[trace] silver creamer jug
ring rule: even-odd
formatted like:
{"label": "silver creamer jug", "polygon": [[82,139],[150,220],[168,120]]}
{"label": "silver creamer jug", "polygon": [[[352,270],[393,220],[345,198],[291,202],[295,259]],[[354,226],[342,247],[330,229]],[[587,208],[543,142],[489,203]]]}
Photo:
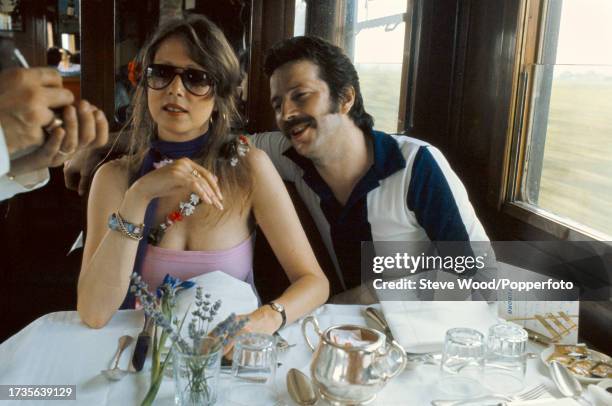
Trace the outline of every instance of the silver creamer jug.
{"label": "silver creamer jug", "polygon": [[[314,352],[311,364],[311,375],[313,382],[321,397],[335,404],[361,404],[371,402],[390,379],[397,375],[404,369],[407,360],[403,348],[397,343],[387,343],[384,335],[376,330],[362,326],[354,325],[339,325],[330,327],[322,333],[317,320],[314,316],[308,316],[302,322],[302,332],[308,345]],[[311,323],[320,339],[316,349],[307,334],[307,327]],[[352,342],[339,343],[337,337],[351,335],[360,339]]]}

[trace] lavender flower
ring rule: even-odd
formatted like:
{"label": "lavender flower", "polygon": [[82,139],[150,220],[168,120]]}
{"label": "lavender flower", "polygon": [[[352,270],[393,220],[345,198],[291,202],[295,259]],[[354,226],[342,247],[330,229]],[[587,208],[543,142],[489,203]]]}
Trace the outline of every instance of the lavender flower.
{"label": "lavender flower", "polygon": [[[172,351],[176,348],[183,354],[192,355],[210,355],[210,357],[197,357],[187,362],[188,370],[188,384],[185,390],[189,392],[195,403],[201,403],[202,396],[207,400],[211,390],[206,370],[211,362],[217,362],[221,354],[219,350],[229,342],[248,322],[248,317],[238,317],[233,313],[209,332],[210,326],[217,315],[222,304],[221,300],[212,301],[209,293],[204,294],[201,287],[197,287],[195,297],[195,309],[191,312],[192,318],[187,327],[187,341],[181,334],[183,323],[188,313],[186,313],[180,322],[172,313],[176,304],[176,294],[181,290],[194,286],[193,282],[183,282],[167,274],[162,284],[157,290],[155,295],[151,294],[147,285],[140,276],[135,273],[131,276],[132,282],[130,289],[138,298],[143,307],[146,314],[154,321],[156,330],[161,329],[162,333],[158,341],[155,334],[153,349],[153,357],[151,373],[151,386],[143,404],[148,400],[152,402],[158,392],[165,367]],[[160,363],[160,353],[168,337],[174,345],[164,361]]]}
{"label": "lavender flower", "polygon": [[200,354],[202,341],[207,337],[214,337],[218,339],[217,344],[207,350],[215,351],[221,346],[225,346],[248,322],[248,317],[239,318],[233,313],[220,323],[210,332],[210,324],[217,315],[222,304],[222,300],[210,301],[211,295],[203,292],[201,287],[196,287],[195,302],[195,309],[191,313],[193,317],[187,327],[187,336],[191,341],[191,346],[180,334],[182,325],[172,313],[176,302],[176,294],[181,290],[190,288],[196,284],[189,281],[182,281],[167,274],[162,284],[157,290],[155,296],[150,293],[147,284],[135,272],[132,276],[132,285],[130,289],[138,298],[143,307],[146,314],[152,318],[156,325],[164,331],[169,339],[184,353],[195,355]]}

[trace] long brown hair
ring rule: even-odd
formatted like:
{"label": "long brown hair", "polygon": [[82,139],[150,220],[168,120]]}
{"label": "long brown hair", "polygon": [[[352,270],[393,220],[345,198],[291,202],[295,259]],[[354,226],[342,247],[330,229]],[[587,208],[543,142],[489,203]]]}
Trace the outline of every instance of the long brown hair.
{"label": "long brown hair", "polygon": [[[213,80],[213,96],[215,100],[215,107],[209,122],[209,138],[204,149],[193,159],[218,177],[220,187],[224,196],[225,213],[238,202],[243,209],[250,198],[252,187],[252,179],[247,159],[237,154],[237,134],[232,134],[231,129],[237,127],[240,122],[240,117],[236,103],[237,93],[240,82],[240,69],[238,59],[221,30],[213,23],[202,15],[191,15],[187,18],[170,20],[159,27],[139,53],[138,63],[143,73],[152,62],[161,43],[170,37],[178,37],[183,40],[188,50],[190,58],[204,68]],[[129,173],[131,178],[138,172],[151,141],[157,137],[157,126],[148,110],[146,78],[141,74],[132,101],[132,113],[122,132],[129,134],[130,143],[128,162]],[[232,158],[238,159],[236,166],[231,165]],[[211,213],[219,212],[211,209]]]}

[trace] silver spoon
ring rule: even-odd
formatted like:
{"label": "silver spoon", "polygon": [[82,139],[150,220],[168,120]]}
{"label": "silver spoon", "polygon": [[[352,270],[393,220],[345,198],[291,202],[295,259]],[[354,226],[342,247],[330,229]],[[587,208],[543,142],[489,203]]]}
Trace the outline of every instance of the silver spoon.
{"label": "silver spoon", "polygon": [[565,396],[571,397],[575,400],[587,404],[592,404],[581,397],[583,389],[581,385],[578,381],[564,365],[557,361],[552,361],[549,366],[552,378],[560,392]]}
{"label": "silver spoon", "polygon": [[302,406],[311,406],[317,403],[318,398],[312,385],[310,378],[297,369],[293,368],[288,371],[286,381],[288,392],[292,399],[298,404]]}
{"label": "silver spoon", "polygon": [[133,341],[133,337],[128,335],[124,335],[119,338],[118,347],[114,357],[114,368],[110,369],[103,370],[102,373],[110,380],[117,381],[122,379],[128,372],[128,371],[120,369],[118,365],[122,354],[124,350],[130,346]]}

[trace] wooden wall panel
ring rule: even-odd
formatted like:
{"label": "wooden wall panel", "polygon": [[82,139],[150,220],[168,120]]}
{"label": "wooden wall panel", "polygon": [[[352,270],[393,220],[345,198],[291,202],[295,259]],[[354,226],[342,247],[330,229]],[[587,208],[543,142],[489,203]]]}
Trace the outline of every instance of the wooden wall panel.
{"label": "wooden wall panel", "polygon": [[514,0],[427,0],[422,3],[421,39],[415,88],[414,122],[409,135],[426,140],[441,149],[466,186],[471,200],[487,231],[493,236],[510,237],[508,225],[499,221],[498,207],[491,205],[490,193],[499,193],[502,183],[503,158],[512,96],[513,73],[516,44],[516,33],[521,2]]}
{"label": "wooden wall panel", "polygon": [[82,35],[81,50],[81,97],[102,109],[106,115],[110,123],[114,122],[114,114],[115,72],[114,1],[102,0],[83,0],[81,4],[81,29]]}
{"label": "wooden wall panel", "polygon": [[17,31],[13,32],[13,37],[17,48],[21,51],[25,58],[31,66],[46,66],[46,20],[44,14],[44,2],[33,0],[22,0],[22,8],[25,28],[23,32]]}
{"label": "wooden wall panel", "polygon": [[443,152],[447,152],[450,100],[453,62],[453,54],[457,3],[451,0],[420,0],[422,10],[418,65],[417,66],[417,80],[414,84],[415,100],[413,108],[413,127],[409,129],[409,135],[425,140],[440,148]]}
{"label": "wooden wall panel", "polygon": [[252,29],[251,34],[252,44],[249,73],[248,114],[247,129],[251,132],[268,131],[277,128],[270,102],[269,80],[263,71],[265,52],[278,41],[291,37],[293,33],[294,2],[289,2],[281,0],[254,0],[252,14]]}

